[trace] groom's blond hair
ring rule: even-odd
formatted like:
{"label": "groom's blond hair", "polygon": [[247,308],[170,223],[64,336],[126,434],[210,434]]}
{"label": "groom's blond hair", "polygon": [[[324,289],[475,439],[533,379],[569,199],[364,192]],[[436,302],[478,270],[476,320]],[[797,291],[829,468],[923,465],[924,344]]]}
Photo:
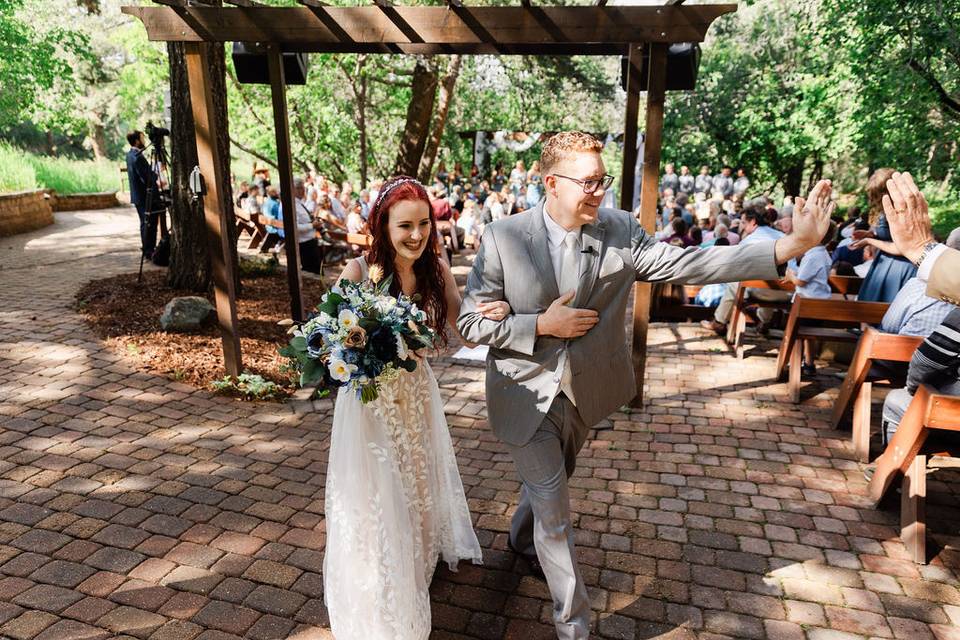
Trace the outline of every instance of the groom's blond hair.
{"label": "groom's blond hair", "polygon": [[540,160],[541,168],[541,173],[545,175],[549,173],[560,163],[578,152],[594,152],[598,153],[602,152],[603,145],[597,138],[590,134],[579,131],[564,131],[551,136],[543,147]]}

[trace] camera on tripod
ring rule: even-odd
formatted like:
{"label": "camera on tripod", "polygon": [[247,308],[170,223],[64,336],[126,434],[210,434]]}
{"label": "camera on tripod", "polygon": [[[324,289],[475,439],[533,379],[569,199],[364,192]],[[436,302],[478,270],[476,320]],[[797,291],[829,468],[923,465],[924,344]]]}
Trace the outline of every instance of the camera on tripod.
{"label": "camera on tripod", "polygon": [[165,177],[169,163],[169,157],[165,144],[165,138],[170,135],[170,130],[163,127],[156,126],[149,120],[144,129],[152,147],[149,162],[155,173],[163,179],[163,183],[168,185],[166,188],[148,187],[147,198],[147,211],[154,213],[164,213],[171,203],[171,192],[169,186],[169,182]]}

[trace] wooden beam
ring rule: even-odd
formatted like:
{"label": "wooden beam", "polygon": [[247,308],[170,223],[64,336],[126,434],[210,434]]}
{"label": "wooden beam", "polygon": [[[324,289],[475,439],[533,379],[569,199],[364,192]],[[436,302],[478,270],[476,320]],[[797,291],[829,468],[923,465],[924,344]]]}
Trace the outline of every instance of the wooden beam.
{"label": "wooden beam", "polygon": [[[655,218],[657,213],[659,170],[661,154],[666,75],[667,43],[651,43],[649,47],[644,156],[640,201],[640,224],[649,235],[655,233]],[[631,405],[637,407],[642,406],[647,354],[647,338],[651,297],[651,285],[647,283],[636,283],[634,292],[632,353],[637,385],[637,395]]]}
{"label": "wooden beam", "polygon": [[232,260],[230,225],[228,213],[221,205],[220,187],[226,178],[222,173],[216,137],[222,133],[213,118],[215,109],[210,74],[210,43],[188,43],[184,46],[190,96],[195,127],[199,167],[206,186],[206,194],[203,198],[204,215],[213,275],[216,312],[222,340],[225,370],[227,375],[236,376],[242,372],[242,356],[237,324],[236,296],[234,274],[235,266]]}
{"label": "wooden beam", "polygon": [[231,5],[238,7],[259,7],[268,6],[254,0],[224,0],[225,3]]}
{"label": "wooden beam", "polygon": [[285,81],[281,49],[275,45],[269,45],[267,54],[272,95],[272,103],[275,131],[284,236],[284,246],[287,263],[288,286],[291,308],[291,317],[296,323],[305,320],[298,244],[297,221],[293,189],[293,181],[287,104],[285,90]]}
{"label": "wooden beam", "polygon": [[[127,6],[122,11],[143,20],[151,41],[271,42],[281,45],[284,51],[349,52],[370,51],[374,45],[392,44],[418,52],[416,47],[440,49],[447,44],[451,53],[482,53],[481,48],[495,51],[495,44],[514,47],[522,54],[558,53],[549,46],[563,45],[572,52],[585,45],[590,47],[589,53],[600,55],[620,54],[633,42],[702,42],[712,21],[721,15],[734,11],[737,5],[721,4],[668,7],[646,6],[536,6],[537,12],[522,6],[470,6],[453,12],[449,6],[379,6],[323,7],[353,42],[347,44],[315,15],[312,7],[246,7],[242,8]],[[472,17],[473,25],[463,18],[464,11]],[[490,35],[490,41],[483,40],[482,32]]]}

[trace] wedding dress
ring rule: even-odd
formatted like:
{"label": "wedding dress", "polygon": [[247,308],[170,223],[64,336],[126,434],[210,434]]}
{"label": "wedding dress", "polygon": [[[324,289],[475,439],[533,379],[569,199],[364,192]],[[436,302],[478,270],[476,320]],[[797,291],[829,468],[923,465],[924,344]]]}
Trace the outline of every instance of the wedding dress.
{"label": "wedding dress", "polygon": [[[425,640],[431,632],[429,587],[439,556],[454,570],[462,558],[481,564],[482,553],[472,525],[436,379],[425,359],[414,372],[405,372],[382,386],[378,399],[363,405],[354,390],[341,387],[336,400],[326,483],[325,506],[327,537],[324,565],[324,592],[333,634],[337,640]],[[367,274],[366,263],[360,259],[364,279]]]}

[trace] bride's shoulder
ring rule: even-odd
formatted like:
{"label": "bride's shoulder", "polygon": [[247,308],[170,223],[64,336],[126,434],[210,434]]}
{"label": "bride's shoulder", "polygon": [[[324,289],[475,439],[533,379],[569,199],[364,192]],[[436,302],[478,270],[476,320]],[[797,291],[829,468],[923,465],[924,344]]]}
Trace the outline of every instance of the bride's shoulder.
{"label": "bride's shoulder", "polygon": [[337,281],[346,279],[355,282],[359,282],[364,279],[365,263],[363,257],[359,257],[348,261]]}

